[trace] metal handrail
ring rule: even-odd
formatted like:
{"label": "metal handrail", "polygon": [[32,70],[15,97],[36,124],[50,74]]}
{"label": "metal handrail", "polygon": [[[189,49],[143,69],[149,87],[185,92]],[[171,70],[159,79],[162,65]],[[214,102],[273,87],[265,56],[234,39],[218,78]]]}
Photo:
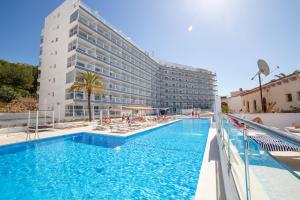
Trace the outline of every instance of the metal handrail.
{"label": "metal handrail", "polygon": [[226,115],[237,120],[249,126],[265,133],[270,136],[275,137],[298,146],[300,145],[300,136],[287,132],[277,129],[271,128],[267,126],[260,124],[257,123],[253,121],[241,118],[231,114],[228,114]]}

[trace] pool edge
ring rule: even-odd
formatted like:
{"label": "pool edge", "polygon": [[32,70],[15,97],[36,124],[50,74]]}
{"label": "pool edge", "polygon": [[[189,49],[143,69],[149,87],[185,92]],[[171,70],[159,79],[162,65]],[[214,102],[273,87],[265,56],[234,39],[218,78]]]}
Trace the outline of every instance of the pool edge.
{"label": "pool edge", "polygon": [[220,168],[218,146],[216,139],[216,135],[217,131],[213,126],[213,124],[211,124],[207,138],[206,145],[202,161],[202,164],[200,169],[196,192],[195,193],[195,200],[203,199],[204,200],[208,199],[211,200],[219,200],[226,199],[224,195],[224,188],[222,176]]}

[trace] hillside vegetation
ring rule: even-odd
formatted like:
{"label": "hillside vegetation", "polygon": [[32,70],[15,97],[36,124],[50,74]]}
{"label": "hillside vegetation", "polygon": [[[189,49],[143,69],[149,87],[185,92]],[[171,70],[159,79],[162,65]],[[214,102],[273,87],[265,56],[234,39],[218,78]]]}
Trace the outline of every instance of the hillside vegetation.
{"label": "hillside vegetation", "polygon": [[13,63],[4,60],[0,60],[0,102],[8,103],[12,101],[23,97],[30,98],[37,98],[37,88],[38,68],[35,66],[25,64]]}

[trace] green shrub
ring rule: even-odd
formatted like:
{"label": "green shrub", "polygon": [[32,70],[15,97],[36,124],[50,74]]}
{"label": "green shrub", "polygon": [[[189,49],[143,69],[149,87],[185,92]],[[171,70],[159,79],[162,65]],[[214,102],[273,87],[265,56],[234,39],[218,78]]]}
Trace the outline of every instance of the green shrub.
{"label": "green shrub", "polygon": [[11,86],[7,86],[3,85],[4,86],[0,86],[0,100],[5,102],[9,102],[17,98],[21,97],[20,93],[19,93],[12,88]]}
{"label": "green shrub", "polygon": [[37,97],[36,91],[37,91],[38,68],[34,66],[30,65],[15,63],[11,63],[4,60],[0,60],[0,101],[9,102],[17,98],[22,97]]}

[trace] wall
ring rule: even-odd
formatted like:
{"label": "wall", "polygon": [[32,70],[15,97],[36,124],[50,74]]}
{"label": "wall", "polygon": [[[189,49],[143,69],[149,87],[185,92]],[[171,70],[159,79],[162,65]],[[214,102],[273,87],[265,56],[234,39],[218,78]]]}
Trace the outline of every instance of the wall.
{"label": "wall", "polygon": [[237,116],[244,117],[251,120],[256,117],[260,117],[265,125],[275,127],[282,129],[289,126],[292,126],[292,123],[295,123],[300,124],[300,113],[258,113],[254,114],[237,114]]}
{"label": "wall", "polygon": [[[276,102],[274,108],[276,112],[280,112],[284,109],[286,111],[290,109],[290,106],[292,106],[300,108],[300,98],[299,94],[300,90],[300,73],[296,74],[298,75],[295,74],[281,80],[276,81],[266,84],[266,86],[263,86],[263,97],[265,97],[268,105],[269,103]],[[256,100],[257,110],[261,110],[260,92],[261,91],[257,90],[250,93],[242,94],[243,111],[247,113],[247,102],[249,102],[249,111],[250,113],[255,112],[254,107],[254,100]],[[288,103],[287,99],[286,94],[292,94],[292,101]]]}
{"label": "wall", "polygon": [[67,51],[69,42],[74,38],[69,38],[69,30],[74,26],[76,22],[70,23],[70,15],[78,8],[74,6],[74,1],[66,0],[57,8],[48,15],[45,19],[43,30],[42,32],[43,42],[41,45],[42,53],[40,56],[41,61],[41,65],[39,68],[41,72],[41,75],[39,79],[40,84],[39,95],[39,110],[50,110],[54,109],[57,118],[59,113],[64,117],[65,109],[66,73],[68,72],[67,65],[67,58],[71,56],[71,53]]}
{"label": "wall", "polygon": [[235,113],[239,113],[241,111],[242,107],[242,101],[241,96],[237,96],[233,97],[229,97],[227,100],[227,103],[229,107],[230,112]]}

